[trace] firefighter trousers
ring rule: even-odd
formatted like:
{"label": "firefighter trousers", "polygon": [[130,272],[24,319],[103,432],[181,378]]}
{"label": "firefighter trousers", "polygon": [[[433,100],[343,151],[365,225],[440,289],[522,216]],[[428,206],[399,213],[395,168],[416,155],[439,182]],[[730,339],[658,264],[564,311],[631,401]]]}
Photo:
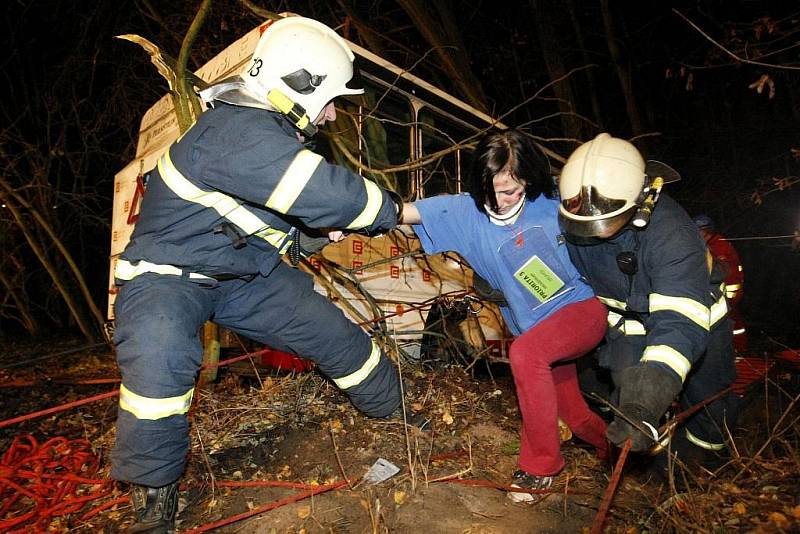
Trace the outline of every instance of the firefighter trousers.
{"label": "firefighter trousers", "polygon": [[281,262],[268,276],[257,276],[251,280],[237,279],[207,283],[179,276],[145,273],[122,285],[115,304],[117,357],[122,379],[115,448],[112,452],[112,478],[157,488],[175,481],[182,473],[190,442],[187,414],[202,357],[201,328],[207,320],[269,346],[313,360],[321,371],[349,395],[354,405],[369,416],[383,417],[392,413],[400,404],[399,380],[394,366],[364,331],[352,322],[333,303],[313,290],[313,278]]}

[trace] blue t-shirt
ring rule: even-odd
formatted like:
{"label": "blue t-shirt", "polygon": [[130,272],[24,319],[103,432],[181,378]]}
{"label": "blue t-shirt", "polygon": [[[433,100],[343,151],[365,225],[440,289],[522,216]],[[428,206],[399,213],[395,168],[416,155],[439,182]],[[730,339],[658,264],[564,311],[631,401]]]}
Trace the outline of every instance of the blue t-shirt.
{"label": "blue t-shirt", "polygon": [[577,271],[570,261],[566,245],[561,238],[557,220],[559,201],[540,196],[534,201],[527,200],[523,210],[514,224],[498,225],[491,222],[486,214],[478,210],[471,196],[460,194],[423,199],[414,203],[421,216],[421,224],[413,226],[426,253],[431,254],[450,251],[458,252],[477,273],[505,295],[509,305],[501,307],[501,311],[512,333],[519,335],[564,306],[593,297],[592,289],[581,280]]}

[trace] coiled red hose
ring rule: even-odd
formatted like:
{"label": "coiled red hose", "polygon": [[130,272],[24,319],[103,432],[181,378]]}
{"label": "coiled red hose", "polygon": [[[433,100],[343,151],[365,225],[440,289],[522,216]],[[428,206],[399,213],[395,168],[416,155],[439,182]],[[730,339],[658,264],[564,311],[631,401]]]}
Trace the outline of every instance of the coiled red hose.
{"label": "coiled red hose", "polygon": [[77,512],[89,502],[110,494],[112,489],[112,480],[95,479],[100,463],[99,457],[92,452],[90,443],[84,439],[71,440],[61,437],[53,438],[40,445],[32,435],[21,435],[16,437],[0,460],[0,531],[12,534],[47,532],[50,524],[55,518]]}

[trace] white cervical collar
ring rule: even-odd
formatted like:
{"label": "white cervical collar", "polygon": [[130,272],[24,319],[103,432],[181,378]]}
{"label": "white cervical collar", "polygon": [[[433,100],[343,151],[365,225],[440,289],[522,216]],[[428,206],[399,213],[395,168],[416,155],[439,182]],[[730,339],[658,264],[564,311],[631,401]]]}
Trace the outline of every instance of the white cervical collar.
{"label": "white cervical collar", "polygon": [[525,195],[505,214],[498,214],[493,211],[489,205],[485,204],[484,207],[489,218],[492,223],[501,226],[509,225],[515,223],[522,211],[526,199]]}

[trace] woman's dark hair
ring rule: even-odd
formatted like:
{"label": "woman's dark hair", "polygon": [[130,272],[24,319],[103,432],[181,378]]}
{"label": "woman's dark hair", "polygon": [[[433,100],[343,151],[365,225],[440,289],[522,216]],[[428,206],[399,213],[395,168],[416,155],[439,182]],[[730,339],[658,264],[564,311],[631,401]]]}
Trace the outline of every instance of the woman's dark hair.
{"label": "woman's dark hair", "polygon": [[555,190],[550,171],[549,161],[540,148],[527,136],[518,130],[510,129],[503,131],[489,133],[480,140],[474,153],[469,178],[469,191],[479,210],[485,212],[485,203],[494,211],[498,210],[494,189],[493,180],[498,173],[507,170],[516,180],[525,182],[525,194],[527,199],[534,200],[542,193],[548,198],[554,198]]}

